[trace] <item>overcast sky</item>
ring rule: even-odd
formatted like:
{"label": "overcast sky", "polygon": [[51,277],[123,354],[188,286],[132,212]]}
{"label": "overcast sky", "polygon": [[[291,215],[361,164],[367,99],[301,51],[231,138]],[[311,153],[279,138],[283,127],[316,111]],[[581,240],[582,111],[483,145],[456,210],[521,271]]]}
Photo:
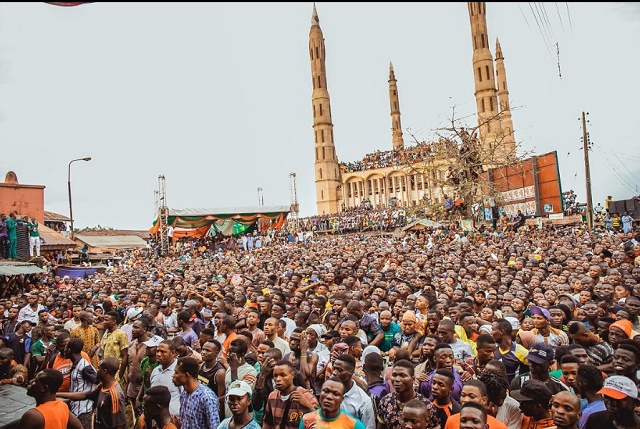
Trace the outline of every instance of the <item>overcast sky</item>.
{"label": "overcast sky", "polygon": [[[301,216],[315,215],[314,155],[308,39],[313,3],[95,3],[69,8],[40,3],[0,3],[0,174],[15,170],[20,183],[45,185],[45,209],[68,215],[67,166],[71,159],[91,156],[94,160],[71,165],[75,227],[98,226],[147,230],[154,219],[154,196],[160,174],[165,175],[168,205],[177,209],[257,206],[257,187],[262,188],[265,206],[290,204],[290,172],[296,172]],[[557,149],[563,190],[576,190],[579,201],[586,201],[580,113],[589,111],[589,130],[594,146],[591,158],[594,205],[610,194],[617,200],[635,195],[640,178],[639,84],[640,6],[625,3],[509,3],[487,3],[488,30],[494,56],[496,37],[500,40],[505,59],[516,138],[524,151],[543,154]],[[388,63],[392,60],[398,82],[403,127],[425,141],[451,117],[453,109],[472,126],[476,125],[470,26],[466,3],[393,3],[316,3],[326,44],[328,89],[330,93],[337,155],[341,161],[354,161],[377,149],[391,149],[388,85]]]}

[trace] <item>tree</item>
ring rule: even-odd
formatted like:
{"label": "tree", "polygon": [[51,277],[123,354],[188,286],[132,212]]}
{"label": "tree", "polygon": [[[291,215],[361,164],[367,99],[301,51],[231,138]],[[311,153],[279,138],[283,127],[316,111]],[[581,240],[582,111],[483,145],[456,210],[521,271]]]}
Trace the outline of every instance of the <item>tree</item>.
{"label": "tree", "polygon": [[[502,193],[495,186],[495,178],[491,176],[497,168],[516,164],[532,154],[517,152],[519,145],[514,142],[513,133],[502,132],[501,127],[493,127],[495,131],[484,136],[479,136],[479,130],[485,128],[486,123],[482,123],[475,127],[470,127],[464,124],[464,119],[456,118],[455,106],[446,126],[434,130],[436,138],[433,143],[420,142],[410,130],[406,130],[416,144],[425,147],[425,156],[421,161],[411,165],[411,170],[429,179],[429,196],[425,199],[426,213],[437,219],[447,218],[452,219],[472,218],[475,222],[484,218],[483,207],[496,207],[504,203]],[[502,115],[499,113],[485,121],[498,124]]]}

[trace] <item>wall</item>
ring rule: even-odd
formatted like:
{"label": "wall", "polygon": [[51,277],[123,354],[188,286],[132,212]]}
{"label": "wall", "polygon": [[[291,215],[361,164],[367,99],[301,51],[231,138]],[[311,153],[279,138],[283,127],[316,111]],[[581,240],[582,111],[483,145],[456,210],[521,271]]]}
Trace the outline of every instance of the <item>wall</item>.
{"label": "wall", "polygon": [[28,185],[0,183],[0,213],[4,213],[8,216],[11,211],[15,211],[20,216],[27,215],[35,217],[39,223],[44,224],[44,192],[45,186],[37,185]]}

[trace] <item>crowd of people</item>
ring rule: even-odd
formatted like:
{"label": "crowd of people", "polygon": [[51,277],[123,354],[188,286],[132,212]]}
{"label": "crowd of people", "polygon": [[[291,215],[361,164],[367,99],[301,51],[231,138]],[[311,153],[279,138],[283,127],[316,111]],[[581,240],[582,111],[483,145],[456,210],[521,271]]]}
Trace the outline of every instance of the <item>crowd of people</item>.
{"label": "crowd of people", "polygon": [[498,233],[489,227],[474,232],[448,227],[388,236],[351,233],[312,236],[302,241],[278,235],[250,249],[234,238],[218,237],[173,247],[169,257],[154,256],[151,252],[123,252],[110,269],[85,278],[61,278],[54,273],[0,279],[0,384],[24,386],[37,405],[22,416],[21,428],[147,428],[214,429],[218,428],[317,429],[471,429],[579,429],[640,428],[638,404],[640,356],[640,235],[633,229],[627,232],[548,227],[541,229],[524,226]]}

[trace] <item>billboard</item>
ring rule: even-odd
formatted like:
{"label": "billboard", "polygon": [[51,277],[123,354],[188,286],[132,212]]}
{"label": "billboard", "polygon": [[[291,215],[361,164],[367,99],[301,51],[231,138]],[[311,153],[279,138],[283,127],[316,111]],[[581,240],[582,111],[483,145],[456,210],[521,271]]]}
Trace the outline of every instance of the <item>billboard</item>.
{"label": "billboard", "polygon": [[546,216],[563,212],[562,201],[562,193],[557,155],[556,151],[532,157],[505,166],[489,169],[487,172],[490,186],[497,193],[496,198],[499,214],[515,215],[519,209],[527,216]]}

